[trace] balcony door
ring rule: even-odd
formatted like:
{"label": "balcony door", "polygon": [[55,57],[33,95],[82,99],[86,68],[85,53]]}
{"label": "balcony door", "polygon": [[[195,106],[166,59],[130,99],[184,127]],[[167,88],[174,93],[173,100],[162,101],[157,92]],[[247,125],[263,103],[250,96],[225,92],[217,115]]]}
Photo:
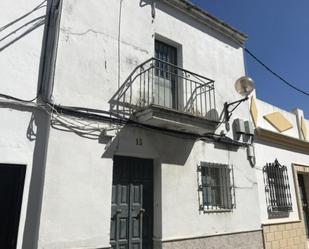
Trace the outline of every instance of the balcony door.
{"label": "balcony door", "polygon": [[155,58],[158,59],[155,64],[156,69],[155,70],[155,80],[153,88],[153,100],[154,104],[162,106],[168,108],[178,109],[178,95],[177,72],[177,68],[172,65],[177,66],[177,48],[174,47],[157,40],[155,42]]}

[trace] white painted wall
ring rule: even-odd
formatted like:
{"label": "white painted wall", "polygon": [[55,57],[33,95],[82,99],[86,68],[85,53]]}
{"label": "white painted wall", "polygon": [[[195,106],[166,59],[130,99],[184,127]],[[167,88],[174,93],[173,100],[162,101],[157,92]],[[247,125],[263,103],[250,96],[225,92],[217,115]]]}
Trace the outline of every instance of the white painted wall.
{"label": "white painted wall", "polygon": [[[255,230],[260,228],[259,208],[255,170],[251,168],[247,160],[246,151],[244,148],[239,148],[236,152],[223,145],[215,146],[211,143],[197,142],[191,139],[178,137],[173,136],[138,128],[128,127],[121,131],[119,137],[114,140],[113,143],[103,155],[103,157],[108,157],[114,154],[119,155],[125,155],[138,157],[155,159],[155,193],[160,192],[155,198],[155,208],[154,212],[159,215],[155,219],[155,225],[154,238],[164,240],[184,238],[234,232]],[[233,165],[234,169],[236,205],[236,209],[229,213],[210,214],[199,212],[197,166],[201,161]],[[143,142],[143,146],[136,146],[135,141],[136,137],[141,138]]]}
{"label": "white painted wall", "polygon": [[[294,185],[291,169],[292,163],[309,165],[309,156],[258,142],[256,146],[257,165],[253,170],[247,160],[246,151],[240,148],[237,152],[215,147],[211,144],[158,134],[137,128],[127,128],[122,130],[109,149],[97,141],[82,138],[73,133],[51,130],[46,168],[42,210],[40,223],[38,248],[96,248],[109,246],[110,212],[113,155],[123,155],[155,159],[155,212],[154,237],[159,240],[166,240],[260,229],[260,221],[267,223],[271,222],[267,217],[264,187],[261,170],[265,163],[272,162],[277,158],[279,162],[288,166],[293,204],[293,211],[289,218],[283,221],[298,219]],[[240,98],[234,90],[234,81],[244,74],[243,51],[222,35],[158,0],[155,20],[151,16],[151,6],[147,4],[141,8],[139,0],[94,0],[84,1],[64,0],[63,5],[53,99],[56,104],[81,106],[109,110],[108,101],[130,73],[136,66],[154,55],[154,38],[160,36],[181,45],[182,67],[215,80],[217,111],[221,113],[224,102],[234,101]],[[0,43],[0,92],[31,100],[36,95],[43,30],[42,25],[6,48],[2,49],[20,35],[22,31],[28,29],[28,25]],[[26,136],[31,114],[28,110],[16,110],[8,108],[0,108],[0,115],[5,118],[2,123],[0,133],[1,163],[19,163],[27,165],[27,169],[18,242],[18,248],[28,243],[23,241],[25,224],[25,220],[30,217],[27,208],[35,147],[35,141],[30,141]],[[198,208],[197,179],[196,166],[201,161],[233,164],[236,189],[236,208],[232,213],[210,214],[200,214]],[[13,4],[8,1],[1,2],[0,27],[31,10],[41,2],[19,0]],[[257,99],[259,114],[258,126],[273,131],[274,129],[262,116],[274,111],[281,111],[293,125],[293,129],[287,131],[282,134],[298,138],[296,116],[292,113],[283,111]],[[41,8],[20,22],[0,33],[0,39],[18,27],[35,18],[45,14],[45,8]],[[249,119],[248,105],[242,103],[232,116]],[[118,49],[120,49],[120,80],[118,83]],[[43,122],[49,119],[40,112],[37,118]],[[143,146],[136,146],[135,138],[143,139]],[[120,5],[122,14],[119,34],[119,22]],[[40,143],[44,144],[44,132],[43,132]],[[41,179],[39,171],[36,180]],[[309,121],[305,121],[309,130]]]}
{"label": "white painted wall", "polygon": [[[246,151],[241,149],[237,152],[228,153],[226,149],[215,148],[202,142],[189,141],[148,132],[135,128],[129,128],[122,130],[109,149],[105,150],[102,144],[79,137],[75,134],[52,130],[49,143],[39,241],[39,248],[91,248],[109,246],[109,234],[112,173],[112,155],[123,155],[155,159],[155,212],[154,237],[162,241],[173,238],[255,230],[260,228],[258,203],[255,174],[246,158]],[[54,84],[53,100],[56,104],[78,106],[109,110],[108,101],[136,66],[154,55],[154,37],[162,36],[182,45],[182,67],[215,80],[217,107],[220,115],[225,101],[233,101],[241,97],[234,91],[234,81],[244,75],[243,52],[225,37],[178,11],[158,1],[155,20],[151,16],[151,6],[147,4],[141,8],[139,0],[126,0],[122,1],[98,0],[81,1],[65,0],[63,5]],[[199,161],[226,163],[234,164],[237,207],[231,214],[199,214],[198,209],[196,167]],[[241,105],[234,113],[234,117],[249,119],[248,105]],[[136,147],[135,138],[143,138],[143,146]],[[118,76],[118,49],[120,49],[120,70]],[[119,15],[121,2],[121,25],[119,34]]]}
{"label": "white painted wall", "polygon": [[[292,171],[292,164],[309,165],[309,154],[301,153],[284,148],[273,143],[257,141],[255,145],[256,159],[257,159],[255,168],[256,172],[259,192],[259,201],[261,208],[261,219],[262,223],[268,223],[285,222],[299,219],[295,191],[295,186]],[[283,165],[287,166],[289,179],[290,188],[292,196],[293,212],[291,212],[289,218],[279,219],[268,219],[264,183],[262,169],[267,163],[271,163],[275,161],[276,158]],[[303,139],[300,135],[300,128],[297,123],[297,115],[291,112],[286,111],[267,103],[257,99],[256,101],[258,112],[258,119],[257,126],[264,129],[277,133],[279,133],[263,116],[275,112],[280,112],[284,117],[290,121],[293,126],[294,127],[280,134],[298,139]],[[303,115],[302,111],[299,111],[301,116]],[[308,124],[308,120],[304,121]]]}
{"label": "white painted wall", "polygon": [[41,219],[39,248],[98,248],[107,247],[109,243],[111,189],[112,183],[112,159],[102,159],[101,157],[104,150],[104,145],[98,143],[98,141],[90,140],[65,132],[52,129],[50,135],[49,150],[46,168],[43,204]]}
{"label": "white painted wall", "polygon": [[[46,11],[46,4],[43,4],[42,7],[34,11],[32,10],[44,1],[39,0],[19,0],[15,1],[0,1],[0,27],[3,28],[0,32],[0,79],[0,93],[11,95],[24,99],[31,99],[36,96],[38,79],[41,50],[43,36],[44,24],[31,31],[28,31],[34,27],[45,18],[34,20],[40,16],[44,16]],[[21,17],[29,12],[29,15],[6,28],[3,27]]]}
{"label": "white painted wall", "polygon": [[1,124],[0,135],[0,156],[1,160],[0,163],[9,164],[20,164],[26,166],[26,174],[24,186],[22,205],[21,211],[20,222],[18,233],[18,242],[17,249],[21,248],[21,246],[25,224],[27,205],[28,196],[30,184],[30,180],[32,171],[32,167],[33,153],[35,141],[29,141],[26,136],[29,122],[31,118],[31,112],[26,111],[22,112],[15,110],[7,108],[0,108],[0,115],[6,118],[2,118]]}
{"label": "white painted wall", "polygon": [[[274,112],[279,112],[291,123],[293,127],[292,128],[281,133],[281,134],[295,138],[299,139],[303,139],[300,136],[300,128],[298,125],[297,121],[297,117],[295,113],[286,111],[270,104],[265,102],[258,99],[256,99],[256,101],[258,112],[258,117],[257,126],[262,128],[268,130],[278,133],[279,133],[264,117],[265,115],[270,114]],[[306,124],[309,120],[305,120]],[[308,124],[307,127],[309,127]],[[303,117],[303,112],[302,115]]]}
{"label": "white painted wall", "polygon": [[[309,155],[307,154],[299,153],[275,146],[276,145],[263,142],[257,142],[255,145],[257,162],[255,167],[258,184],[259,194],[259,201],[261,209],[261,219],[262,223],[272,223],[281,222],[294,221],[299,219],[298,214],[298,209],[297,205],[295,187],[292,170],[292,164],[307,165],[309,166]],[[268,219],[265,192],[262,169],[267,163],[271,163],[275,161],[275,159],[278,159],[279,163],[283,165],[287,166],[290,188],[292,199],[293,210],[290,214],[289,218],[279,219]]]}
{"label": "white painted wall", "polygon": [[[231,101],[241,97],[234,91],[234,83],[237,78],[244,75],[243,52],[241,48],[236,48],[230,40],[180,12],[158,1],[156,12],[156,17],[152,22],[151,13],[151,6],[148,4],[143,7],[139,5],[140,1],[124,1],[122,3],[120,35],[120,85],[137,65],[154,56],[154,39],[156,35],[160,35],[182,45],[183,67],[215,80],[217,107],[220,115],[224,101]],[[55,103],[64,103],[68,105],[75,105],[92,107],[102,109],[109,109],[108,101],[118,89],[118,55],[119,15],[120,1],[94,0],[83,2],[77,2],[68,0],[63,2],[60,37],[55,77],[54,98]],[[248,109],[245,104],[235,110],[235,116],[248,118]]]}
{"label": "white painted wall", "polygon": [[[203,142],[197,142],[194,146],[186,162],[183,166],[170,164],[162,164],[162,200],[163,240],[176,239],[235,232],[244,231],[256,230],[260,228],[258,196],[257,195],[257,184],[254,172],[248,163],[245,149],[241,148],[236,152],[228,150],[224,145],[222,149],[214,148],[214,144],[206,144]],[[231,213],[220,213],[216,214],[210,213],[203,213],[198,211],[197,176],[197,166],[200,161],[233,165],[234,170],[236,207]]]}
{"label": "white painted wall", "polygon": [[[45,187],[40,232],[40,248],[76,247],[83,248],[107,247],[109,243],[109,235],[112,164],[111,155],[124,155],[145,158],[152,158],[155,162],[155,195],[154,212],[156,216],[154,222],[154,238],[161,240],[166,240],[174,238],[186,238],[195,236],[254,230],[260,228],[257,188],[254,171],[248,163],[245,150],[240,148],[238,152],[226,151],[226,148],[213,148],[213,145],[202,142],[195,143],[191,140],[173,137],[135,128],[124,128],[106,151],[105,145],[79,137],[71,133],[65,133],[52,130],[50,140],[47,168],[45,178]],[[236,203],[237,207],[232,213],[212,214],[200,214],[199,209],[197,175],[196,170],[197,164],[202,161],[234,164],[236,191]],[[135,138],[141,138],[144,146],[136,146]]]}
{"label": "white painted wall", "polygon": [[[32,10],[43,1],[37,0],[17,0],[15,1],[0,1],[0,80],[0,93],[14,96],[18,98],[27,99],[32,99],[36,96],[38,80],[40,59],[44,25],[38,26],[39,23],[43,24],[44,16],[40,19],[35,19],[46,14],[46,4],[42,4],[40,9]],[[27,108],[5,103],[1,101],[0,106],[0,115],[1,119],[0,132],[0,163],[9,164],[21,164],[26,166],[26,176],[24,186],[20,220],[18,234],[17,248],[20,249],[24,243],[23,238],[29,238],[25,234],[26,221],[29,217],[28,202],[29,197],[38,194],[35,190],[31,195],[30,190],[33,183],[33,175],[38,174],[33,165],[37,165],[41,159],[39,155],[35,160],[34,154],[39,143],[36,136],[38,131],[37,126],[43,116],[38,111],[34,112],[32,108]],[[32,114],[35,113],[36,122],[31,122]],[[28,13],[27,16],[19,20],[18,19]],[[32,217],[34,224],[37,220]],[[34,179],[34,181],[41,181],[38,179]],[[30,134],[30,130],[35,133]],[[35,229],[35,224],[31,229]],[[34,125],[31,129],[30,124]],[[35,197],[39,200],[39,196]],[[37,191],[40,192],[39,187]]]}

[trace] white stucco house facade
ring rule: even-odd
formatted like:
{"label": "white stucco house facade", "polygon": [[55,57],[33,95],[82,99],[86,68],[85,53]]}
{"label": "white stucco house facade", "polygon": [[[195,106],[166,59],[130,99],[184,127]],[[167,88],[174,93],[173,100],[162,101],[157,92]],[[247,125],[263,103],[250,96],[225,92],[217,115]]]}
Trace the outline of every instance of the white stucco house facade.
{"label": "white stucco house facade", "polygon": [[309,183],[308,178],[309,149],[307,128],[309,124],[302,110],[296,109],[289,112],[252,97],[250,108],[251,113],[256,125],[255,133],[256,171],[259,193],[259,200],[261,215],[261,224],[263,229],[265,248],[308,248],[308,187]]}
{"label": "white stucco house facade", "polygon": [[[1,108],[0,171],[2,185],[1,199],[12,198],[1,212],[7,223],[0,228],[6,232],[0,244],[3,248],[33,249],[38,248],[133,248],[145,249],[160,248],[271,248],[286,242],[288,249],[288,240],[283,231],[289,231],[285,224],[296,224],[299,231],[294,237],[299,240],[292,245],[305,246],[304,219],[300,210],[298,186],[295,182],[296,166],[309,165],[308,146],[306,128],[309,124],[300,111],[289,113],[280,110],[291,123],[285,131],[277,127],[278,118],[270,121],[265,117],[277,108],[256,99],[254,92],[248,102],[242,102],[227,121],[225,103],[232,103],[242,98],[234,89],[234,81],[245,75],[243,47],[246,39],[245,35],[185,0],[140,1],[136,0],[98,1],[49,0],[44,2],[19,0],[12,3],[0,3],[0,7],[9,11],[0,17],[1,28],[0,47],[1,82],[0,86]],[[266,164],[276,161],[287,167],[289,188],[288,204],[288,210],[280,216],[270,216],[263,169]],[[294,147],[284,147],[268,131],[286,140],[293,139]],[[306,172],[306,167],[297,170]]]}

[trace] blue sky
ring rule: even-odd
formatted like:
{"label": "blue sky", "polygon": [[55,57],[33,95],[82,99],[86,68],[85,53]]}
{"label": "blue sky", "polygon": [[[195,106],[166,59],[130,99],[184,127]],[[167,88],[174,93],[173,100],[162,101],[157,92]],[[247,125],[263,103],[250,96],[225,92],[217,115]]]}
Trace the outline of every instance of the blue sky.
{"label": "blue sky", "polygon": [[[211,14],[217,17],[246,34],[250,37],[245,46],[258,57],[267,65],[279,74],[299,88],[309,92],[309,0],[299,0],[295,1],[287,0],[260,0],[256,1],[238,0],[190,0],[195,4],[201,7]],[[247,55],[246,58],[246,66],[248,75],[253,78],[256,84],[257,94],[258,98],[277,106],[286,110],[290,110],[296,107],[302,109],[305,113],[306,118],[309,118],[309,96],[303,95],[284,85],[280,80],[273,76]]]}

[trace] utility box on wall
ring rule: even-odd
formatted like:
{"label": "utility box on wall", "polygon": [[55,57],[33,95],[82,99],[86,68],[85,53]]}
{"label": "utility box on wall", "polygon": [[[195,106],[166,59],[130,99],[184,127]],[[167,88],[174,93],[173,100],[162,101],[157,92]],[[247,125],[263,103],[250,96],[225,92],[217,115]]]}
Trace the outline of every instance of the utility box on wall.
{"label": "utility box on wall", "polygon": [[241,119],[235,119],[234,122],[233,126],[234,128],[235,133],[239,135],[244,134],[245,134],[245,128],[244,121]]}
{"label": "utility box on wall", "polygon": [[249,121],[245,121],[244,123],[245,129],[245,134],[250,136],[254,136],[254,130],[252,122]]}

